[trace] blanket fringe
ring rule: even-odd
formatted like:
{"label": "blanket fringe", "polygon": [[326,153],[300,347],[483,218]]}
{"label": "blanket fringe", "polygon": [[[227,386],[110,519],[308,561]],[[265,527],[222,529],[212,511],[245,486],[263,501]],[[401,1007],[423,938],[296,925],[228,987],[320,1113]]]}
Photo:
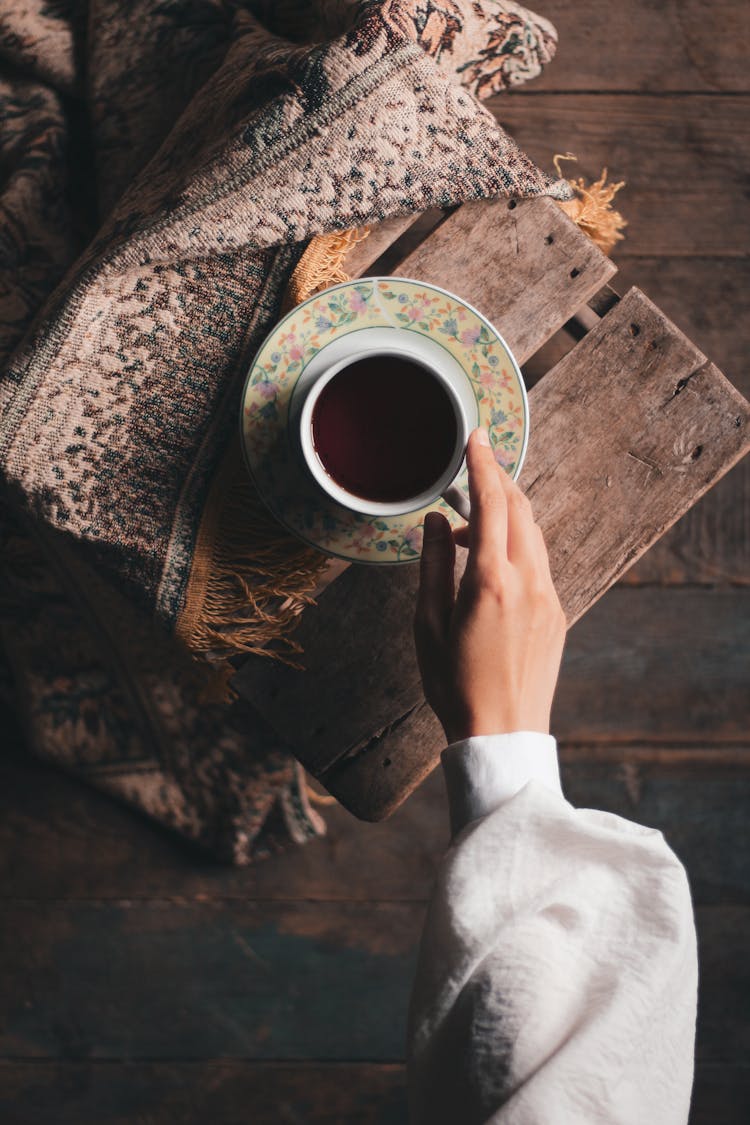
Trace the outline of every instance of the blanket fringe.
{"label": "blanket fringe", "polygon": [[[598,180],[587,185],[582,177],[567,180],[577,196],[570,201],[558,200],[558,205],[607,256],[611,253],[616,243],[624,238],[622,231],[627,224],[623,216],[612,206],[612,202],[617,193],[625,186],[625,181],[614,183],[607,183],[608,169],[604,168]],[[565,160],[578,160],[574,154],[557,154],[554,158],[554,165],[558,175],[562,177],[560,163]]]}
{"label": "blanket fringe", "polygon": [[200,698],[205,702],[231,701],[234,696],[230,682],[235,670],[229,658],[258,653],[297,667],[301,646],[290,637],[303,609],[314,601],[312,596],[328,560],[286,533],[264,507],[244,466],[238,443],[234,443],[213,483],[199,531],[185,605],[178,622],[177,635],[191,651],[209,661],[208,675],[204,677]]}
{"label": "blanket fringe", "polygon": [[315,293],[334,284],[350,280],[350,276],[345,267],[345,260],[352,247],[367,238],[370,232],[371,227],[364,227],[317,236],[312,239],[297,265],[288,283],[281,311],[285,313]]}

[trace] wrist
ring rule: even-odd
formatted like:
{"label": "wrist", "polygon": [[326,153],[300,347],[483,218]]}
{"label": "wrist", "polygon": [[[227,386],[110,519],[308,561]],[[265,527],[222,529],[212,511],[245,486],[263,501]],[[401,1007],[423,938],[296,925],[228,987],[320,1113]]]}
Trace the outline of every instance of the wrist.
{"label": "wrist", "polygon": [[501,713],[494,715],[489,714],[461,720],[455,720],[442,723],[448,745],[474,737],[511,734],[521,731],[550,735],[549,716],[525,715],[518,713]]}

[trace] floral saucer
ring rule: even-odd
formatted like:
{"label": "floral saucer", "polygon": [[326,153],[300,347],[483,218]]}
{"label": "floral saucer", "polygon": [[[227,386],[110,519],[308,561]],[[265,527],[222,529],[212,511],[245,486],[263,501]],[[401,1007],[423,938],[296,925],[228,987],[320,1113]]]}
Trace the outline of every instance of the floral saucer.
{"label": "floral saucer", "polygon": [[[441,499],[428,507],[395,517],[367,517],[342,508],[323,494],[304,467],[292,436],[303,391],[318,375],[352,351],[352,345],[386,347],[389,341],[418,350],[428,362],[431,353],[454,366],[463,385],[461,396],[470,425],[488,427],[497,462],[515,478],[520,471],[528,440],[528,403],[519,367],[499,333],[478,311],[458,297],[432,284],[394,277],[375,277],[355,280],[332,286],[298,305],[277,324],[261,346],[250,367],[242,397],[241,434],[246,463],[260,495],[277,519],[300,539],[330,555],[352,561],[397,565],[420,558],[425,513],[440,510],[455,527],[464,521]],[[468,492],[465,467],[455,482]]]}

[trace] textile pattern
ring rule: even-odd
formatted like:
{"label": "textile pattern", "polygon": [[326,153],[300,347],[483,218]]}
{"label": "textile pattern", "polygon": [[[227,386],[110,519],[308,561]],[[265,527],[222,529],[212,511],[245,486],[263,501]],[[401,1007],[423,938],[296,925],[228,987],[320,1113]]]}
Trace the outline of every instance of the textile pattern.
{"label": "textile pattern", "polygon": [[244,703],[228,708],[197,701],[193,662],[175,641],[199,526],[212,479],[233,431],[245,367],[279,312],[287,280],[311,237],[430,208],[496,195],[569,197],[568,184],[544,175],[517,147],[478,100],[537,74],[555,51],[555,31],[548,22],[509,0],[334,0],[310,4],[205,0],[8,0],[0,13],[0,305],[0,456],[6,509],[3,638],[33,750],[67,767],[233,862],[247,862],[284,839],[302,840],[321,831],[292,754]]}

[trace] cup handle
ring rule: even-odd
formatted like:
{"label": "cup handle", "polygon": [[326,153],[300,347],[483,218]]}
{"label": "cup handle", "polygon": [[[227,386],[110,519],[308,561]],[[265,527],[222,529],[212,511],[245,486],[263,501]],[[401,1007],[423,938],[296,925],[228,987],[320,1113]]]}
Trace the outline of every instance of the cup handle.
{"label": "cup handle", "polygon": [[442,499],[447,503],[464,519],[468,521],[470,518],[470,503],[468,498],[460,487],[455,484],[452,484],[446,488],[442,494]]}

